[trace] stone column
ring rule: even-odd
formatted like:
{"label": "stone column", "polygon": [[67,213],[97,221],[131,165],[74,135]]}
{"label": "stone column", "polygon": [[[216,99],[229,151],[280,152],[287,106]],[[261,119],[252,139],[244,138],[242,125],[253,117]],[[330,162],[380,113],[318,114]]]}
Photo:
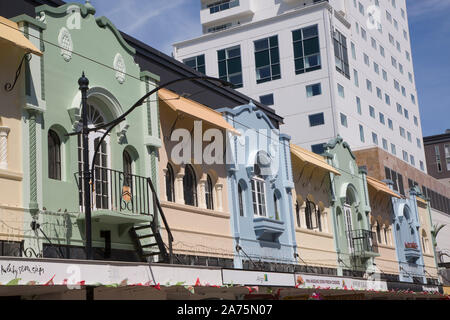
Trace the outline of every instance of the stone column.
{"label": "stone column", "polygon": [[201,208],[205,209],[207,208],[206,203],[206,190],[207,176],[208,175],[204,174],[199,182],[198,204],[198,207]]}
{"label": "stone column", "polygon": [[184,192],[183,181],[185,173],[184,168],[180,168],[180,171],[176,174],[174,186],[175,190],[175,203],[181,204],[185,204],[184,196]]}
{"label": "stone column", "polygon": [[221,212],[223,212],[223,184],[216,184],[215,188],[216,190],[216,206],[215,210]]}
{"label": "stone column", "polygon": [[2,169],[6,170],[8,167],[8,137],[10,130],[10,128],[4,126],[0,126],[0,169]]}
{"label": "stone column", "polygon": [[168,170],[169,169],[165,168],[163,170],[162,188],[160,195],[161,200],[166,201],[168,201],[167,196],[166,188],[167,190],[166,182],[166,178]]}

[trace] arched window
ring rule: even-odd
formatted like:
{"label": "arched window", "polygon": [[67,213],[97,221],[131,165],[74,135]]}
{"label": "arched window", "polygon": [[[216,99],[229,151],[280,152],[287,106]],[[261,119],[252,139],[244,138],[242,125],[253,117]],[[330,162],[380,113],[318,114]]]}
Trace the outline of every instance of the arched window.
{"label": "arched window", "polygon": [[131,157],[129,153],[125,150],[124,149],[123,156],[123,165],[124,181],[124,185],[127,186],[131,187],[132,185],[132,164],[133,162]]}
{"label": "arched window", "polygon": [[56,180],[61,180],[61,142],[59,137],[57,133],[52,130],[48,130],[48,168],[49,178]]}
{"label": "arched window", "polygon": [[321,226],[320,215],[314,202],[308,200],[306,203],[305,212],[306,227],[311,230],[318,229],[321,231]]}
{"label": "arched window", "polygon": [[207,209],[214,210],[213,191],[213,186],[212,181],[209,175],[207,175],[207,180],[205,188],[205,195],[206,205]]}
{"label": "arched window", "polygon": [[243,193],[243,189],[240,183],[238,185],[238,196],[239,208],[239,212],[241,217],[244,217],[245,213],[244,210]]}
{"label": "arched window", "polygon": [[378,243],[382,243],[381,234],[381,229],[378,221],[377,224],[376,229],[377,239]]}
{"label": "arched window", "polygon": [[279,221],[280,219],[280,205],[279,200],[276,194],[274,193],[273,197],[275,213],[275,217],[274,218]]}
{"label": "arched window", "polygon": [[388,235],[388,228],[386,228],[388,227],[384,228],[384,234],[385,244],[389,244]]}
{"label": "arched window", "polygon": [[184,197],[186,206],[187,205],[194,206],[198,206],[197,197],[197,184],[196,180],[195,173],[191,165],[186,165],[185,170],[185,174],[183,180]]}
{"label": "arched window", "polygon": [[298,201],[296,201],[296,215],[297,223],[298,227],[301,227],[300,212],[300,205]]}
{"label": "arched window", "polygon": [[266,208],[266,190],[265,181],[261,174],[261,169],[259,165],[255,163],[254,170],[254,176],[251,181],[252,187],[252,193],[254,213],[257,216],[262,216],[267,217]]}
{"label": "arched window", "polygon": [[167,165],[167,170],[165,179],[166,185],[166,193],[167,201],[172,202],[176,201],[175,200],[174,183],[175,180],[173,168],[169,162]]}

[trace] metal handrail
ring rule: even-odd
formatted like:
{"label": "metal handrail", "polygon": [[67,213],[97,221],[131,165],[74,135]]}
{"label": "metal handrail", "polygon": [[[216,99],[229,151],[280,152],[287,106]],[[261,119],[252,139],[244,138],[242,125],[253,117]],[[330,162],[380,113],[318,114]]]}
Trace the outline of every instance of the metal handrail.
{"label": "metal handrail", "polygon": [[[165,216],[155,189],[152,180],[149,178],[147,178],[148,184],[150,187],[154,201],[155,204],[162,219],[165,228],[168,235],[169,245],[169,263],[172,264],[173,262],[173,249],[172,244],[174,240],[173,235],[171,231]],[[156,211],[154,214],[154,220],[156,217]]]}

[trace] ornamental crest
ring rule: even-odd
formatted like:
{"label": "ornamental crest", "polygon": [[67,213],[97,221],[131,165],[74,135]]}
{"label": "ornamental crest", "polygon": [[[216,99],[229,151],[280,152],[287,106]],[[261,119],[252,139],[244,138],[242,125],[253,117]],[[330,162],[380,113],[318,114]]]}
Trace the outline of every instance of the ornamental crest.
{"label": "ornamental crest", "polygon": [[61,49],[61,54],[65,61],[68,62],[71,60],[72,56],[73,47],[73,43],[70,32],[64,27],[62,27],[59,33],[58,40],[59,45]]}
{"label": "ornamental crest", "polygon": [[116,74],[115,76],[117,80],[120,84],[123,84],[125,80],[126,72],[126,68],[124,59],[120,53],[117,53],[114,59],[114,64],[113,64],[115,71],[116,69]]}

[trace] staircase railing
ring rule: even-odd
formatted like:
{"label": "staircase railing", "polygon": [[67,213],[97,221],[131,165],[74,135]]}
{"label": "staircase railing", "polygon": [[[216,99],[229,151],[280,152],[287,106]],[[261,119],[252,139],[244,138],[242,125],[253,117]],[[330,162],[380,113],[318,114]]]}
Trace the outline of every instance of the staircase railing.
{"label": "staircase railing", "polygon": [[[158,217],[157,211],[161,217],[162,220],[166,231],[168,236],[169,259],[169,263],[173,265],[173,241],[174,239],[166,218],[163,211],[158,197],[152,181],[150,178],[147,178],[148,186],[149,184],[152,194],[154,209],[154,221],[155,227],[157,227]],[[164,244],[163,242],[162,247],[164,248],[160,248],[161,252],[165,252]]]}

